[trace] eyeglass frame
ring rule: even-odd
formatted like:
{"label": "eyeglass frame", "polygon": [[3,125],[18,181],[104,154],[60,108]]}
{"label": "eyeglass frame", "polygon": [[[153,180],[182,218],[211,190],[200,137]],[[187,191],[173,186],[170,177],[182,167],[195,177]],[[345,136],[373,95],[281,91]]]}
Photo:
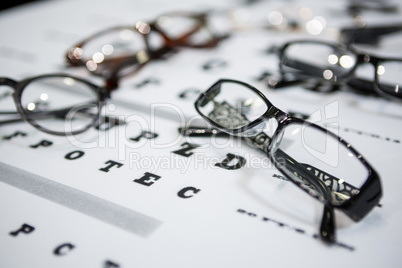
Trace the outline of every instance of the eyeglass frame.
{"label": "eyeglass frame", "polygon": [[[297,79],[287,81],[286,79],[277,81],[277,84],[272,85],[268,84],[271,88],[278,88],[299,83],[309,79],[332,83],[335,84],[345,83],[355,87],[359,84],[362,87],[367,87],[365,88],[357,88],[356,91],[366,94],[373,93],[385,98],[400,101],[402,101],[402,99],[384,92],[380,86],[377,70],[381,61],[398,61],[402,63],[402,58],[392,57],[382,57],[366,53],[360,53],[355,48],[350,45],[320,40],[311,40],[308,39],[304,40],[296,40],[287,42],[280,46],[273,49],[275,53],[277,53],[279,60],[279,70],[283,78],[287,73],[284,69],[283,62],[285,51],[290,45],[301,43],[319,44],[333,47],[349,51],[355,54],[356,58],[356,62],[346,75],[340,78],[337,77],[337,81],[320,79],[316,77],[310,77],[306,74],[304,79],[295,78]],[[374,81],[370,82],[367,80],[355,77],[355,73],[358,67],[365,63],[371,63],[374,67]],[[368,83],[374,83],[375,86],[368,89],[367,88]],[[340,89],[335,87],[334,87],[332,91]]]}
{"label": "eyeglass frame", "polygon": [[[332,208],[337,208],[341,210],[353,220],[357,222],[364,218],[378,203],[382,195],[382,189],[379,175],[376,171],[352,146],[339,136],[328,130],[320,126],[302,119],[289,115],[276,107],[268,100],[264,94],[254,87],[244,82],[231,79],[220,79],[198,97],[194,104],[196,110],[207,122],[221,130],[231,135],[235,135],[248,130],[260,124],[264,121],[273,118],[277,120],[278,125],[274,133],[268,142],[268,147],[265,149],[269,159],[282,174],[293,183],[313,197],[324,203],[324,212],[321,229],[326,228],[330,229],[335,227],[329,225],[333,224]],[[336,139],[343,145],[349,149],[359,160],[368,171],[368,177],[363,185],[359,189],[359,193],[352,196],[339,205],[332,204],[330,200],[321,200],[306,189],[299,185],[302,185],[286,174],[280,163],[274,160],[273,151],[274,141],[281,135],[285,127],[291,124],[298,124],[307,125]],[[260,97],[268,107],[266,112],[253,121],[246,125],[236,129],[229,129],[221,126],[200,111],[199,106],[224,82],[237,83],[251,90]],[[320,233],[324,240],[328,242],[335,242],[334,238],[325,237]],[[324,184],[320,183],[324,187],[328,187]],[[317,181],[320,181],[317,177]]]}
{"label": "eyeglass frame", "polygon": [[[0,115],[4,114],[15,114],[17,113],[21,115],[21,119],[17,119],[6,121],[0,121],[0,124],[17,122],[23,120],[42,132],[47,133],[53,135],[60,136],[75,135],[80,134],[95,126],[99,123],[100,115],[101,111],[105,104],[108,99],[110,99],[110,92],[105,88],[98,86],[87,80],[66,74],[59,73],[49,74],[40,75],[23,79],[24,80],[17,81],[13,79],[5,77],[0,77],[0,86],[8,86],[14,89],[12,96],[18,112],[12,111],[0,111]],[[60,77],[71,78],[80,82],[86,85],[97,94],[98,99],[97,103],[98,111],[94,116],[94,120],[83,129],[74,131],[66,132],[59,132],[47,129],[38,124],[36,121],[27,114],[22,106],[21,98],[24,90],[31,82],[44,78],[50,78],[53,77]],[[49,111],[49,115],[51,115],[53,111]]]}
{"label": "eyeglass frame", "polygon": [[[81,48],[88,42],[109,31],[115,31],[116,29],[129,28],[139,33],[143,37],[149,59],[143,63],[138,63],[139,67],[130,73],[135,73],[141,69],[145,64],[157,59],[162,59],[172,52],[178,47],[207,48],[215,47],[220,41],[228,37],[229,34],[219,36],[214,34],[211,31],[212,38],[210,41],[200,45],[196,45],[186,44],[185,38],[186,39],[203,27],[208,28],[207,23],[208,11],[196,13],[192,12],[172,12],[161,15],[151,22],[139,21],[134,25],[116,26],[102,30],[91,35],[68,49],[65,55],[68,64],[73,67],[82,66],[86,66],[87,63],[78,58],[70,56],[70,52],[77,48]],[[186,16],[198,20],[200,24],[195,29],[175,40],[169,37],[156,23],[158,19],[163,16],[178,16],[176,15]],[[116,89],[118,86],[118,82],[121,78],[118,74],[119,70],[125,66],[124,64],[120,64],[111,71],[111,75],[108,77],[103,76],[101,73],[91,72],[92,74],[106,78],[106,87],[112,90]],[[151,49],[148,38],[149,35],[152,31],[160,34],[162,37],[165,43],[162,47],[156,50]],[[137,28],[137,23],[144,23],[149,27],[149,31],[143,32]],[[122,57],[123,60],[128,57]],[[111,61],[116,61],[116,59],[112,59]]]}

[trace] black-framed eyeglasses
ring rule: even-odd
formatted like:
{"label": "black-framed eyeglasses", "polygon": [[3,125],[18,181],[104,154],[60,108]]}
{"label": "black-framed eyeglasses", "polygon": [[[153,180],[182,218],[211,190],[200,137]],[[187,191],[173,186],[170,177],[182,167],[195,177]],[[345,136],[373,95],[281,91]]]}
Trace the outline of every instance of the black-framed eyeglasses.
{"label": "black-framed eyeglasses", "polygon": [[[369,93],[400,101],[402,100],[402,91],[400,88],[402,85],[402,58],[386,58],[357,52],[354,48],[345,45],[316,40],[301,40],[286,43],[277,50],[279,58],[279,69],[282,77],[277,81],[271,81],[267,84],[272,88],[277,88],[311,80],[321,82],[327,82],[338,85],[345,83],[361,93]],[[374,81],[370,78],[361,78],[356,76],[357,69],[365,63],[371,63],[374,67]],[[326,87],[332,89],[339,89],[339,87]]]}
{"label": "black-framed eyeglasses", "polygon": [[[213,126],[229,134],[244,137],[258,137],[252,141],[267,153],[269,158],[283,175],[300,188],[324,204],[324,211],[320,229],[320,235],[324,241],[335,242],[335,229],[333,208],[338,208],[355,221],[359,221],[369,213],[378,203],[383,194],[379,176],[370,164],[347,142],[335,134],[322,127],[304,120],[290,116],[271,104],[267,98],[259,91],[250,85],[236,80],[223,79],[218,81],[196,99],[195,105],[196,111]],[[263,132],[265,124],[273,119],[277,126],[271,138]]]}
{"label": "black-framed eyeglasses", "polygon": [[0,115],[8,117],[6,120],[0,122],[2,124],[17,122],[24,120],[36,128],[46,133],[60,136],[71,135],[75,135],[83,132],[96,125],[99,121],[101,110],[109,96],[109,92],[105,89],[83,79],[64,74],[48,74],[25,79],[18,82],[12,79],[4,77],[0,77],[0,86],[7,86],[13,88],[12,94],[4,94],[4,96],[12,96],[17,110],[11,108],[13,108],[7,98],[0,99],[1,104],[0,111]]}
{"label": "black-framed eyeglasses", "polygon": [[106,87],[112,89],[116,89],[120,78],[136,72],[147,63],[153,60],[167,57],[175,48],[181,47],[204,48],[210,48],[216,46],[220,40],[229,36],[227,34],[219,35],[212,32],[208,27],[208,12],[199,13],[172,12],[163,15],[151,22],[139,21],[134,25],[112,27],[96,33],[90,36],[68,50],[66,54],[66,58],[69,65],[74,66],[85,66],[92,74],[100,76],[106,79]]}

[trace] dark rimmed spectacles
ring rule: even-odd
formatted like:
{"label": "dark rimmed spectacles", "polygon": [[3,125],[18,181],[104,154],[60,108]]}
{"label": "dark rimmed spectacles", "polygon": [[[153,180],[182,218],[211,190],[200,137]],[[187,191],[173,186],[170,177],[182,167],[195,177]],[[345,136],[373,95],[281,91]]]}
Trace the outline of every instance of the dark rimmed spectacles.
{"label": "dark rimmed spectacles", "polygon": [[24,120],[36,128],[46,133],[60,136],[71,135],[75,135],[85,131],[99,123],[100,114],[105,102],[109,97],[109,93],[105,88],[99,87],[88,81],[68,75],[62,74],[48,74],[25,79],[18,82],[12,79],[3,77],[0,78],[0,86],[7,86],[14,89],[13,93],[7,94],[3,94],[3,96],[12,96],[17,110],[13,109],[8,101],[8,105],[3,101],[9,98],[0,99],[2,103],[0,113],[0,115],[8,117],[8,119],[0,122],[2,124],[17,122]]}
{"label": "dark rimmed spectacles", "polygon": [[[297,186],[324,204],[324,211],[320,229],[320,235],[324,241],[335,242],[335,229],[333,208],[338,208],[355,221],[359,221],[364,217],[377,205],[382,195],[382,189],[379,175],[351,145],[335,134],[322,127],[304,120],[290,116],[271,104],[263,94],[251,85],[238,81],[226,79],[218,81],[202,94],[195,103],[195,107],[199,114],[213,126],[228,134],[248,138],[259,148],[264,150],[281,173]],[[273,119],[277,126],[271,138],[263,132],[265,124]]]}
{"label": "dark rimmed spectacles", "polygon": [[216,46],[219,41],[227,37],[229,35],[217,35],[210,31],[207,24],[208,13],[197,13],[173,12],[160,16],[152,22],[139,21],[133,26],[118,26],[106,29],[92,35],[79,43],[68,50],[66,56],[68,63],[72,66],[85,66],[91,73],[102,77],[106,79],[106,87],[112,89],[116,89],[120,78],[129,74],[134,73],[146,64],[152,60],[164,58],[179,47],[206,48],[210,48]]}
{"label": "dark rimmed spectacles", "polygon": [[[350,46],[314,40],[302,40],[289,42],[276,49],[279,57],[279,68],[281,77],[277,80],[270,80],[267,85],[273,88],[279,88],[308,81],[327,83],[334,85],[346,84],[360,93],[372,94],[400,101],[402,100],[402,91],[400,88],[402,85],[402,58],[385,58],[358,52]],[[357,76],[358,69],[365,63],[371,63],[374,67],[374,82],[368,78],[362,78]],[[328,87],[322,86],[313,88],[318,89],[331,91],[341,88],[337,86]]]}

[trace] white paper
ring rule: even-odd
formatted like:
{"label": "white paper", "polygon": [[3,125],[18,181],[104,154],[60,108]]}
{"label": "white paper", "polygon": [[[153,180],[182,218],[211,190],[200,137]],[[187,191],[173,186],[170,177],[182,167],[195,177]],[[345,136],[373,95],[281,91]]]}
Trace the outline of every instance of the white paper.
{"label": "white paper", "polygon": [[[0,126],[0,267],[216,267],[295,267],[299,266],[322,267],[399,267],[402,236],[399,225],[402,220],[401,175],[400,169],[402,108],[400,104],[379,98],[358,95],[350,92],[319,94],[296,86],[276,91],[269,90],[258,78],[264,71],[277,72],[278,58],[265,52],[268,47],[296,39],[317,38],[334,40],[333,31],[329,28],[316,38],[305,33],[256,29],[233,31],[231,37],[212,49],[183,48],[167,60],[151,62],[136,74],[122,79],[119,89],[112,93],[112,99],[105,109],[108,114],[125,120],[128,124],[101,131],[94,129],[75,137],[58,137],[42,133],[25,122]],[[221,78],[237,79],[251,84],[263,92],[272,103],[283,111],[305,114],[320,125],[331,124],[336,132],[354,146],[380,174],[384,195],[380,205],[358,224],[354,222],[336,210],[337,244],[328,246],[317,237],[323,206],[282,177],[265,155],[235,138],[182,137],[177,129],[188,124],[204,122],[194,109],[194,101],[199,93]],[[92,76],[85,69],[73,70],[65,68],[64,56],[68,48],[92,33],[113,25],[133,24],[140,19],[151,19],[165,12],[180,10],[196,11],[206,9],[248,11],[253,9],[236,1],[174,1],[170,2],[128,1],[46,1],[0,12],[0,76],[18,80],[39,74],[65,72],[83,77],[99,84],[100,80]],[[299,2],[314,7],[314,15],[324,16],[332,28],[352,22],[344,12],[344,1],[335,7],[321,1]],[[230,154],[240,156],[246,160],[246,165],[235,171],[217,167]],[[176,152],[194,144],[187,158]],[[145,131],[156,135],[136,140]],[[25,133],[7,139],[17,131]],[[34,146],[44,141],[50,146]],[[272,8],[286,4],[274,2]],[[215,68],[202,69],[209,63]],[[179,97],[187,91],[186,98]]]}

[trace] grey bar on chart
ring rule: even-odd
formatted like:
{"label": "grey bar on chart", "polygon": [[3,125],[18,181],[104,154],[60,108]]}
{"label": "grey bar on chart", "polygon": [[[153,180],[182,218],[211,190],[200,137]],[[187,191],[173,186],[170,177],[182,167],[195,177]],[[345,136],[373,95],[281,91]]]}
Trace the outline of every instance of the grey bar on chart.
{"label": "grey bar on chart", "polygon": [[143,214],[108,201],[90,194],[37,175],[29,172],[0,162],[0,181],[14,187],[50,201],[71,209],[104,222],[115,226],[143,237],[146,237],[155,231],[163,222]]}

